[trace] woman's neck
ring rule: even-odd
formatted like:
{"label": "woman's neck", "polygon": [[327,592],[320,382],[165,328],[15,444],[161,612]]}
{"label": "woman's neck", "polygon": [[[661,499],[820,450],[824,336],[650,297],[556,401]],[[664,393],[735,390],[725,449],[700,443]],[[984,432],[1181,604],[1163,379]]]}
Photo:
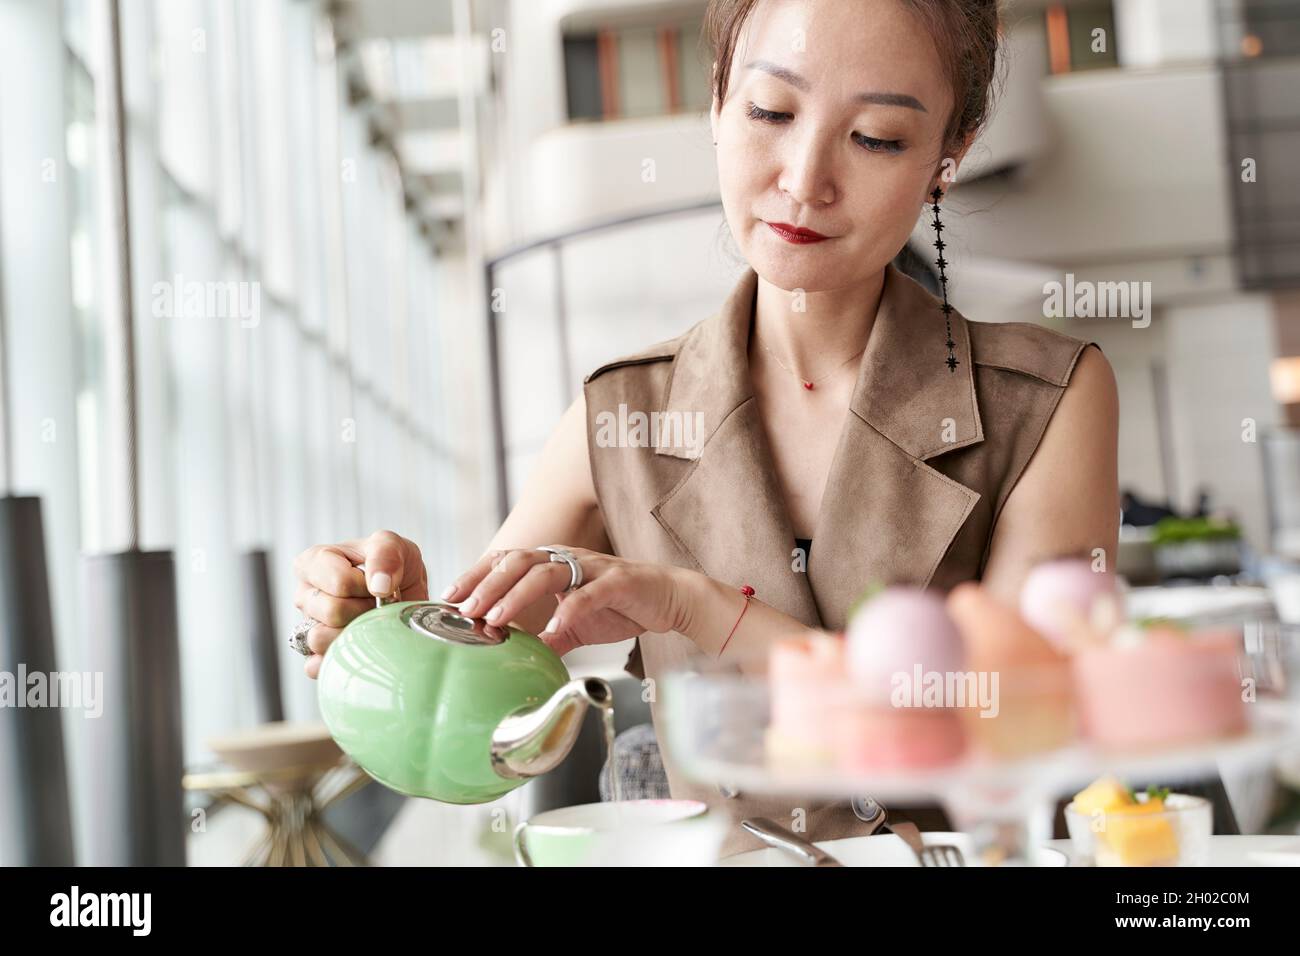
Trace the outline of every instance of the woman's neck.
{"label": "woman's neck", "polygon": [[849,360],[862,353],[872,330],[882,293],[885,274],[882,270],[862,283],[827,291],[795,294],[758,278],[750,353],[751,366],[754,370],[788,375],[792,373],[806,380],[815,381],[825,377],[855,376],[859,364]]}

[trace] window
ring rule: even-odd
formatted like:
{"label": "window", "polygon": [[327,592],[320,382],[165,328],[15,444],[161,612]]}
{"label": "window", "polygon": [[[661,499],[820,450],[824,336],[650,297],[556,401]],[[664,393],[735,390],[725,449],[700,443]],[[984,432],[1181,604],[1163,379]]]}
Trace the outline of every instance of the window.
{"label": "window", "polygon": [[565,82],[568,116],[572,122],[644,117],[703,111],[710,104],[706,70],[699,55],[702,18],[667,22],[650,22],[566,33],[563,39]]}
{"label": "window", "polygon": [[1066,4],[1056,3],[1048,7],[1046,14],[1050,71],[1055,74],[1116,67],[1118,62],[1112,2],[1103,2]]}
{"label": "window", "polygon": [[1294,2],[1247,0],[1239,4],[1220,5],[1222,71],[1229,179],[1235,222],[1238,277],[1244,289],[1292,289],[1300,285],[1300,211],[1291,173],[1300,143],[1300,60],[1300,8]]}
{"label": "window", "polygon": [[[141,547],[173,552],[179,607],[222,608],[222,614],[180,614],[184,754],[187,766],[210,762],[209,738],[263,720],[251,690],[252,651],[241,638],[243,556],[256,549],[269,552],[276,626],[282,634],[294,623],[292,557],[309,544],[392,526],[423,545],[429,574],[438,579],[455,569],[453,472],[445,439],[445,384],[437,373],[436,274],[430,248],[407,216],[391,156],[372,146],[365,118],[321,73],[316,48],[317,9],[296,0],[157,1],[123,4],[122,22],[128,134]],[[108,390],[99,257],[95,95],[97,75],[86,0],[65,0],[63,21],[65,144],[70,220],[67,238],[76,339],[78,542],[86,552],[119,551],[121,515],[114,479],[123,453],[106,427]],[[301,660],[281,646],[285,713],[290,720],[315,718],[315,686],[300,677]],[[77,568],[53,564],[51,579],[77,581]],[[338,223],[328,222],[331,200],[337,200]]]}

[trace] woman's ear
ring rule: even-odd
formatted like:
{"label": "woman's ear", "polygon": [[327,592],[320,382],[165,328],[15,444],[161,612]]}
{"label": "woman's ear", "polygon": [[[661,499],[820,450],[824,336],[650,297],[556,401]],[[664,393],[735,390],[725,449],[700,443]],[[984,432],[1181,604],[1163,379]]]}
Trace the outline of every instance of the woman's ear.
{"label": "woman's ear", "polygon": [[940,160],[939,167],[927,193],[927,197],[931,195],[936,185],[946,194],[949,188],[955,183],[956,175],[961,163],[974,141],[974,133],[964,138],[957,150],[946,155]]}

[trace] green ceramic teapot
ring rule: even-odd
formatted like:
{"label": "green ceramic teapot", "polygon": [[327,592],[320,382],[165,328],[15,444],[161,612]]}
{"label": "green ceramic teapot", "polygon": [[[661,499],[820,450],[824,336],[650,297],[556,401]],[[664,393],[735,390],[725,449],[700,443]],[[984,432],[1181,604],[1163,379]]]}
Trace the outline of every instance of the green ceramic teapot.
{"label": "green ceramic teapot", "polygon": [[374,779],[403,794],[459,804],[490,802],[560,763],[573,747],[588,707],[612,708],[612,688],[600,678],[571,680],[563,662],[540,639],[519,629],[492,625],[460,614],[455,606],[441,601],[387,603],[354,619],[328,648],[318,675],[318,698],[323,719],[336,742]]}

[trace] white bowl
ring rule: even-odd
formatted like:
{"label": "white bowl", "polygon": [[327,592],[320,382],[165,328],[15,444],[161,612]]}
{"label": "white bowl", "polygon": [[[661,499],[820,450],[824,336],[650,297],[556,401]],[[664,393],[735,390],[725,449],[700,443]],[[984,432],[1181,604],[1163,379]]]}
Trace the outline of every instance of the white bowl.
{"label": "white bowl", "polygon": [[[1172,793],[1165,800],[1165,812],[1139,815],[1102,814],[1086,815],[1075,810],[1073,802],[1066,806],[1064,815],[1075,856],[1084,864],[1101,866],[1151,865],[1156,866],[1205,866],[1209,864],[1209,849],[1213,820],[1212,805],[1203,798],[1186,794]],[[1120,824],[1128,827],[1158,825],[1171,829],[1176,845],[1176,853],[1170,858],[1135,864],[1127,861],[1120,849],[1107,839],[1107,834]],[[1147,802],[1147,794],[1137,794],[1139,803]]]}

